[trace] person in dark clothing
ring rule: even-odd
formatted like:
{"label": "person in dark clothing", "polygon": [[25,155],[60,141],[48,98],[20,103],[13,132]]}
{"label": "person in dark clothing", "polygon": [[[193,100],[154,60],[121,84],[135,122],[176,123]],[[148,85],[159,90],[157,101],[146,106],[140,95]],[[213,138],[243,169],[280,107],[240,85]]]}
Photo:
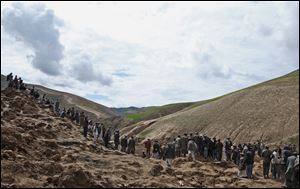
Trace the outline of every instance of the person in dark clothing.
{"label": "person in dark clothing", "polygon": [[185,133],[183,137],[181,139],[182,143],[181,141],[181,154],[184,156],[182,157],[186,157],[187,151],[188,153],[187,148],[188,140],[187,133]]}
{"label": "person in dark clothing", "polygon": [[171,166],[172,162],[172,161],[175,157],[175,143],[173,142],[169,142],[171,143],[168,143],[165,151],[165,155],[166,161],[168,166]]}
{"label": "person in dark clothing", "polygon": [[127,149],[128,143],[127,136],[124,136],[121,140],[121,150],[122,152],[126,152],[126,147]]}
{"label": "person in dark clothing", "polygon": [[181,155],[181,137],[179,134],[175,141],[175,147],[176,157],[180,157]]}
{"label": "person in dark clothing", "polygon": [[69,107],[66,114],[67,116],[67,118],[71,119],[71,109]]}
{"label": "person in dark clothing", "polygon": [[150,139],[146,139],[148,140],[144,142],[144,145],[146,149],[146,154],[149,159],[150,157],[151,149],[152,143],[151,145],[151,140]]}
{"label": "person in dark clothing", "polygon": [[223,144],[222,141],[221,143],[219,138],[216,144],[217,156],[217,160],[220,161],[222,160]]}
{"label": "person in dark clothing", "polygon": [[83,130],[84,137],[87,138],[88,128],[88,124],[89,124],[87,115],[84,119]]}
{"label": "person in dark clothing", "polygon": [[264,178],[269,178],[269,173],[270,165],[272,157],[271,158],[272,152],[273,151],[269,150],[269,148],[267,145],[264,151],[262,151],[263,165],[263,174]]}
{"label": "person in dark clothing", "polygon": [[76,109],[75,116],[76,125],[77,124],[79,124],[79,113]]}
{"label": "person in dark clothing", "polygon": [[42,101],[44,102],[45,100],[46,94],[44,93],[42,97]]}
{"label": "person in dark clothing", "polygon": [[135,141],[133,136],[132,135],[128,142],[128,153],[131,154],[135,154]]}
{"label": "person in dark clothing", "polygon": [[101,128],[102,132],[102,138],[104,141],[104,137],[105,135],[106,129],[103,123],[102,124],[102,130]]}
{"label": "person in dark clothing", "polygon": [[23,85],[24,84],[22,78],[21,80],[21,76],[18,81],[18,89],[21,89],[21,85],[22,87]]}
{"label": "person in dark clothing", "polygon": [[256,147],[259,157],[261,157],[261,155],[262,151],[260,145],[261,147],[261,143],[258,139],[256,146]]}
{"label": "person in dark clothing", "polygon": [[159,145],[158,141],[155,141],[153,145],[153,149],[152,154],[154,158],[159,159],[159,155],[161,150],[160,147],[160,143]]}
{"label": "person in dark clothing", "polygon": [[159,158],[163,159],[161,160],[166,160],[166,156],[165,158],[166,152],[166,145],[162,145],[161,148],[161,150],[159,154]]}
{"label": "person in dark clothing", "polygon": [[66,114],[66,112],[65,108],[64,108],[61,114],[61,118],[65,118]]}
{"label": "person in dark clothing", "polygon": [[17,75],[16,75],[13,81],[13,87],[16,89],[18,89],[18,79]]}
{"label": "person in dark clothing", "polygon": [[199,143],[198,148],[200,156],[203,156],[204,154],[204,148],[203,141],[204,139],[202,135],[200,135]]}
{"label": "person in dark clothing", "polygon": [[[100,123],[98,122],[96,122],[96,127],[95,125],[97,132],[97,139],[98,141],[101,133],[101,130]],[[76,114],[76,113],[75,112],[75,114]]]}
{"label": "person in dark clothing", "polygon": [[254,156],[255,152],[254,151],[250,146],[246,153],[245,158],[246,172],[247,178],[252,178],[252,174],[254,161]]}
{"label": "person in dark clothing", "polygon": [[46,105],[50,105],[50,100],[47,98],[45,103]]}
{"label": "person in dark clothing", "polygon": [[239,147],[238,149],[236,145],[234,145],[233,148],[232,155],[232,159],[234,163],[234,164],[239,165],[240,161],[240,154]]}
{"label": "person in dark clothing", "polygon": [[230,139],[231,138],[227,138],[225,141],[225,149],[226,161],[231,161],[231,149],[232,143]]}
{"label": "person in dark clothing", "polygon": [[11,72],[10,74],[6,76],[6,81],[11,81],[13,78],[13,74]]}
{"label": "person in dark clothing", "polygon": [[119,137],[120,137],[119,133],[118,129],[116,132],[115,130],[114,137],[115,150],[118,150],[118,148],[120,141]]}
{"label": "person in dark clothing", "polygon": [[210,140],[212,139],[208,137],[208,156],[210,160],[213,160],[213,152],[214,144],[212,140]]}
{"label": "person in dark clothing", "polygon": [[70,117],[72,122],[75,121],[75,110],[73,106],[70,111]]}
{"label": "person in dark clothing", "polygon": [[108,147],[108,145],[111,138],[111,128],[108,128],[105,132],[104,137],[104,139],[105,147],[109,148]]}
{"label": "person in dark clothing", "polygon": [[195,142],[197,146],[197,150],[195,154],[196,154],[197,158],[200,154],[199,152],[200,142],[200,137],[198,132],[195,132],[195,134],[193,138],[193,139]]}
{"label": "person in dark clothing", "polygon": [[214,136],[212,143],[212,159],[215,160],[217,159],[217,154],[216,145],[217,141],[215,137]]}
{"label": "person in dark clothing", "polygon": [[285,170],[287,170],[287,162],[288,156],[289,158],[292,154],[291,150],[287,147],[289,146],[284,146],[283,150],[282,151],[283,160],[285,165]]}
{"label": "person in dark clothing", "polygon": [[[293,152],[291,156],[287,158],[287,169],[285,173],[286,182],[286,186],[289,188],[296,188],[297,183],[297,179],[294,177],[298,177],[299,180],[299,174],[295,175],[295,169],[297,169],[297,163],[298,165],[298,170],[299,168],[299,155],[297,158],[298,153],[297,152]],[[299,170],[298,171],[299,173]]]}
{"label": "person in dark clothing", "polygon": [[208,149],[209,148],[208,144],[209,146],[208,141],[206,135],[204,135],[203,138],[203,155],[206,160],[208,157]]}
{"label": "person in dark clothing", "polygon": [[126,149],[128,145],[127,136],[124,136],[121,140],[121,150],[122,152],[126,152]]}

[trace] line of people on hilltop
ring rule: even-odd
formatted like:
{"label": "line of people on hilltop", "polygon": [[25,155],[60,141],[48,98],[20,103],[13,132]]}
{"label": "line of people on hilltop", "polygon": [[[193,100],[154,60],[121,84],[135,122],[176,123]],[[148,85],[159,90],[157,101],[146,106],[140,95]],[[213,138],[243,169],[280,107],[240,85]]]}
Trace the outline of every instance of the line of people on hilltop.
{"label": "line of people on hilltop", "polygon": [[[80,126],[83,130],[83,135],[86,139],[88,136],[88,134],[94,136],[94,144],[98,142],[103,142],[106,147],[109,147],[111,138],[112,136],[112,131],[110,127],[107,128],[103,123],[95,122],[95,123],[91,120],[89,120],[88,116],[82,111],[81,113],[73,107],[71,107],[66,110],[65,106],[61,111],[60,104],[60,103],[58,99],[55,100],[55,102],[46,97],[46,94],[43,94],[41,101],[45,104],[50,106],[48,107],[58,116],[62,118],[67,118],[74,123],[75,123]],[[30,91],[30,95],[37,99],[39,99],[40,95],[38,91],[33,86],[31,90]],[[114,139],[115,139],[114,143],[116,147],[116,149],[118,148],[117,135],[114,135]],[[119,134],[119,131],[114,132]]]}
{"label": "line of people on hilltop", "polygon": [[8,87],[11,88],[12,88],[24,91],[25,89],[26,91],[26,86],[23,82],[22,78],[20,76],[19,79],[17,75],[16,74],[14,78],[12,73],[11,73],[6,76],[6,80],[8,83]]}
{"label": "line of people on hilltop", "polygon": [[[110,143],[112,135],[112,131],[111,127],[107,127],[103,124],[105,123],[94,122],[93,120],[89,120],[89,118],[83,111],[79,113],[79,110],[75,110],[75,108],[71,107],[66,110],[66,108],[63,108],[63,110],[60,110],[60,104],[58,100],[58,98],[54,104],[54,106],[53,111],[59,116],[63,118],[67,118],[73,122],[74,123],[78,124],[83,130],[83,135],[86,139],[87,138],[89,133],[92,137],[93,136],[95,146],[97,142],[103,142],[106,148],[107,146],[107,148],[111,145]],[[115,140],[118,138],[117,135],[114,135],[114,140],[115,138],[114,144],[116,149],[117,149],[119,144],[119,140]],[[119,133],[119,130],[114,133]]]}

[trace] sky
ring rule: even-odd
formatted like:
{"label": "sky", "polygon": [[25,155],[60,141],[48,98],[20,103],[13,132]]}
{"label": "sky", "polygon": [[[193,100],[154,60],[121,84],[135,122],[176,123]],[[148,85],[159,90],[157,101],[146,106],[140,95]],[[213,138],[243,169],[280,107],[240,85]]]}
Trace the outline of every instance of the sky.
{"label": "sky", "polygon": [[109,107],[124,107],[135,106],[140,107],[182,102],[198,101],[212,98],[286,74],[299,68],[299,2],[204,2],[162,2],[46,2],[9,2],[1,1],[1,73],[6,75],[11,72],[20,76],[25,82],[43,85],[50,88],[75,94],[89,99]]}

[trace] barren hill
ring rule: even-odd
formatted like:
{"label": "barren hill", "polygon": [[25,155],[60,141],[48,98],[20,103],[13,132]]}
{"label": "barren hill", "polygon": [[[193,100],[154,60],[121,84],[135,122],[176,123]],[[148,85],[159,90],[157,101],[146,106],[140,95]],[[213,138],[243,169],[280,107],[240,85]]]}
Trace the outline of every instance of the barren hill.
{"label": "barren hill", "polygon": [[66,107],[67,108],[71,107],[75,107],[75,109],[79,109],[84,111],[88,113],[90,118],[91,116],[93,119],[106,118],[112,117],[116,116],[116,112],[115,114],[110,108],[86,99],[73,94],[68,93],[51,89],[38,85],[34,85],[37,90],[42,94],[46,93],[47,97],[53,100],[54,102],[57,98],[60,102],[62,107]]}
{"label": "barren hill", "polygon": [[285,76],[262,83],[215,99],[210,100],[206,103],[202,104],[196,104],[189,107],[182,111],[171,114],[158,119],[151,120],[146,122],[140,122],[135,125],[123,129],[121,133],[134,134],[143,139],[146,137],[165,140],[169,137],[173,137],[186,132],[199,132],[223,139],[229,136],[236,142],[253,142],[259,139],[268,143],[290,142],[295,143],[299,146],[299,69]]}
{"label": "barren hill", "polygon": [[25,93],[12,91],[11,89],[7,89],[1,92],[1,187],[66,187],[70,188],[75,187],[87,188],[92,187],[251,187],[282,187],[282,184],[269,179],[263,179],[261,175],[261,163],[257,163],[254,172],[255,179],[246,179],[237,177],[237,167],[231,163],[221,162],[207,162],[203,161],[191,162],[183,158],[178,158],[174,160],[173,168],[167,168],[166,163],[160,160],[148,159],[144,159],[137,156],[124,154],[118,151],[107,149],[99,144],[94,147],[90,136],[86,140],[82,135],[79,126],[73,124],[65,118],[56,117],[47,106],[40,104]]}
{"label": "barren hill", "polygon": [[[66,109],[70,107],[74,107],[76,109],[80,109],[78,110],[83,111],[88,114],[89,117],[95,120],[98,119],[102,119],[109,118],[117,116],[117,114],[107,107],[102,105],[86,99],[73,94],[68,93],[47,88],[43,86],[30,84],[26,85],[30,88],[35,85],[35,89],[38,90],[41,95],[46,94],[46,98],[48,98],[54,102],[58,99],[60,103],[61,108],[66,107]],[[1,74],[1,90],[5,89],[7,85],[6,79],[4,75]]]}

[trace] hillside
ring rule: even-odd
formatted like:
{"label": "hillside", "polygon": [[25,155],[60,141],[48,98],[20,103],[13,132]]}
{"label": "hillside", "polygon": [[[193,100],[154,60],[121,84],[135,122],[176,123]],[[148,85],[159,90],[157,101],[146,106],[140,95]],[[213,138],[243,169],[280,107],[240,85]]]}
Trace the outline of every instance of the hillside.
{"label": "hillside", "polygon": [[[75,107],[75,109],[79,109],[81,111],[85,111],[86,114],[91,118],[95,120],[98,119],[104,119],[114,117],[118,115],[109,108],[102,105],[78,96],[73,94],[68,93],[55,90],[47,88],[43,86],[30,84],[27,84],[28,88],[32,88],[32,86],[35,86],[35,89],[38,90],[41,95],[41,97],[44,93],[46,94],[46,98],[48,98],[54,102],[58,99],[61,107],[66,107],[66,109],[70,107]],[[5,78],[6,77],[1,74],[1,89],[3,90],[7,85],[7,83]]]}
{"label": "hillside", "polygon": [[263,179],[261,173],[262,164],[257,161],[254,170],[254,179],[237,178],[237,167],[231,163],[221,162],[209,162],[201,161],[191,162],[184,158],[178,158],[174,160],[172,168],[168,168],[163,160],[148,159],[144,159],[138,156],[125,154],[121,152],[108,149],[99,144],[93,145],[91,135],[86,139],[82,136],[80,128],[64,118],[56,117],[47,106],[38,103],[25,93],[17,92],[8,89],[1,92],[1,188],[46,187],[52,188],[57,187],[71,188],[76,187],[86,188],[119,187],[222,187],[231,187],[235,188],[242,187],[282,187],[282,184],[269,179]]}
{"label": "hillside", "polygon": [[134,134],[143,139],[147,137],[152,138],[165,140],[169,137],[174,137],[179,134],[194,132],[198,132],[203,133],[223,139],[229,136],[236,142],[253,142],[259,139],[268,143],[291,142],[295,143],[299,146],[299,114],[299,70],[298,70],[284,76],[253,86],[213,99],[195,104],[179,112],[146,122],[140,122],[135,125],[122,130],[122,134]]}
{"label": "hillside", "polygon": [[[116,114],[109,108],[102,105],[78,96],[73,94],[68,93],[55,90],[51,89],[38,85],[34,85],[37,90],[42,94],[46,93],[46,96],[54,101],[58,99],[62,106],[67,108],[71,107],[75,107],[75,109],[79,109],[84,111],[88,113],[89,117],[92,117],[93,119],[97,119],[101,118],[102,119],[116,116]],[[29,85],[30,88],[33,85]]]}

